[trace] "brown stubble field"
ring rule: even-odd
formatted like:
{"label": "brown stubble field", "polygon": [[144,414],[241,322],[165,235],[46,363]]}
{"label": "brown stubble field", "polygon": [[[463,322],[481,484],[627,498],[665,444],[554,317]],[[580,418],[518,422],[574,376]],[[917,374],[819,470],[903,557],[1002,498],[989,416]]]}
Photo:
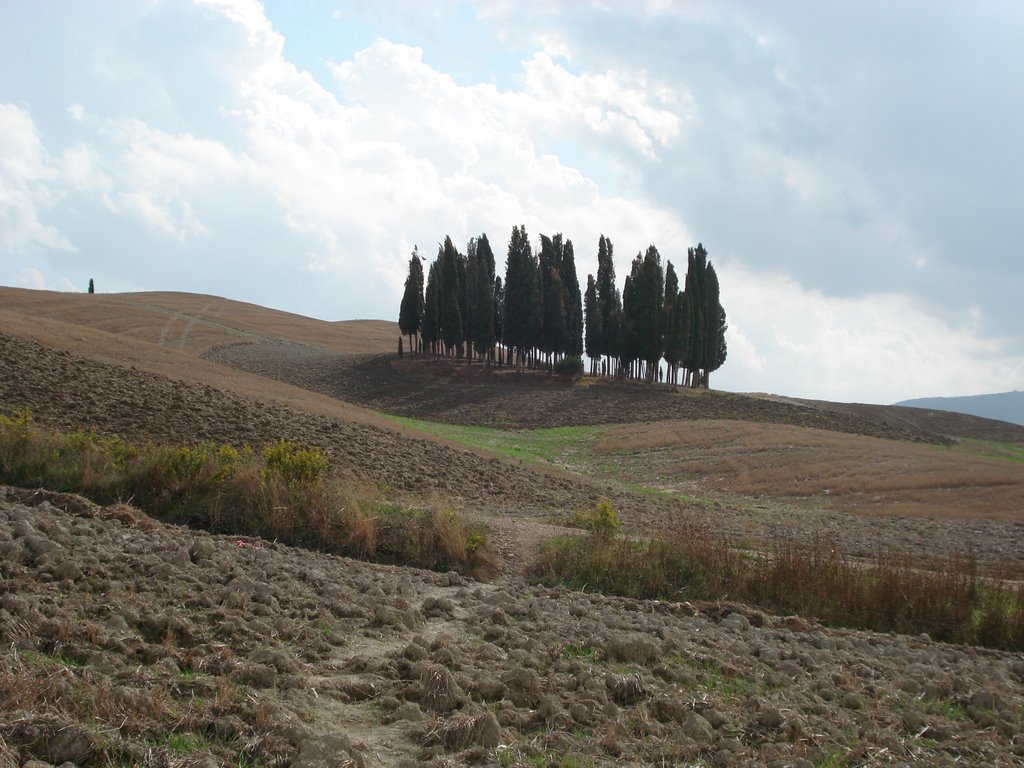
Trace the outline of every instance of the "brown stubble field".
{"label": "brown stubble field", "polygon": [[714,493],[803,504],[859,515],[891,515],[1013,522],[1024,521],[1024,458],[1020,447],[967,439],[950,446],[911,443],[784,425],[768,425],[748,422],[697,420],[611,426],[606,437],[595,445],[596,453],[658,489],[688,493]]}

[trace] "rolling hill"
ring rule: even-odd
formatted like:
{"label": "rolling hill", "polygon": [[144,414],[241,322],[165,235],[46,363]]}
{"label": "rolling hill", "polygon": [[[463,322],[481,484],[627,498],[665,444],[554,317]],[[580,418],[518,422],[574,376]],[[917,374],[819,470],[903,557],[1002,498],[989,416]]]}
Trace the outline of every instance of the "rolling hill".
{"label": "rolling hill", "polygon": [[0,415],[27,408],[45,425],[165,444],[206,440],[242,448],[284,439],[320,449],[354,491],[370,488],[386,502],[374,512],[384,520],[395,505],[478,520],[503,563],[490,583],[402,566],[371,564],[295,547],[247,531],[221,535],[156,521],[125,502],[104,507],[53,489],[0,488],[0,768],[44,759],[48,765],[301,766],[714,764],[719,765],[1017,764],[1024,730],[1024,667],[1018,654],[936,642],[927,636],[840,629],[738,603],[732,595],[702,602],[683,589],[655,602],[535,584],[528,577],[545,544],[579,534],[575,517],[606,499],[615,511],[626,548],[653,534],[712,531],[738,551],[781,543],[819,553],[800,583],[814,583],[837,563],[851,562],[857,575],[881,551],[896,549],[902,570],[966,547],[984,575],[1024,574],[1024,427],[959,414],[559,377],[394,354],[398,325],[382,321],[323,322],[216,297],[169,293],[82,295],[0,288]]}
{"label": "rolling hill", "polygon": [[953,412],[1002,421],[1024,426],[1024,391],[1014,391],[1001,393],[970,396],[922,398],[903,401],[895,405],[933,411]]}

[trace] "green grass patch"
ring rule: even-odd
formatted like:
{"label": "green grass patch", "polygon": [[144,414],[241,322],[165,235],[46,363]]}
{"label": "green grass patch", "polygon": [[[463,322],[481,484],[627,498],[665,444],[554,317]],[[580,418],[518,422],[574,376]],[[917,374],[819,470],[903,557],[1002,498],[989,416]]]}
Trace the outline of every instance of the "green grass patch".
{"label": "green grass patch", "polygon": [[597,655],[597,651],[594,647],[587,645],[570,644],[565,645],[562,650],[562,657],[566,659],[595,659]]}
{"label": "green grass patch", "polygon": [[998,459],[1015,463],[1024,463],[1024,445],[994,441],[975,439],[962,439],[955,449],[964,452],[979,456]]}
{"label": "green grass patch", "polygon": [[931,700],[924,700],[922,704],[925,711],[931,714],[941,716],[953,721],[959,722],[966,721],[968,718],[966,707],[960,703],[944,699],[933,699]]}
{"label": "green grass patch", "polygon": [[153,517],[221,533],[262,537],[304,547],[371,560],[487,575],[496,563],[487,545],[485,529],[473,526],[447,510],[410,509],[384,502],[375,490],[331,470],[324,452],[280,440],[258,449],[202,442],[177,445],[137,444],[87,431],[61,432],[38,425],[27,411],[0,417],[0,483],[77,493],[103,505],[127,500]]}
{"label": "green grass patch", "polygon": [[157,746],[166,746],[169,752],[173,754],[188,754],[206,749],[209,745],[209,742],[201,736],[194,733],[173,733],[167,734],[164,738],[157,742]]}
{"label": "green grass patch", "polygon": [[486,427],[447,424],[381,413],[379,415],[397,424],[434,436],[472,447],[492,450],[528,464],[548,464],[572,469],[576,463],[589,456],[589,444],[602,434],[607,428],[592,426],[574,426],[525,430],[504,430]]}

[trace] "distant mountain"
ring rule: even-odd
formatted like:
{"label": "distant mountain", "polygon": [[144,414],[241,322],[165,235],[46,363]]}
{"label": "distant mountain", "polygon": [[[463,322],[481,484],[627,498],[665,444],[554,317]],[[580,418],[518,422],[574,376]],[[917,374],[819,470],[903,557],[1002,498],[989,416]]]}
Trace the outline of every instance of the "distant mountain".
{"label": "distant mountain", "polygon": [[1024,391],[1013,391],[1004,393],[971,396],[922,398],[903,401],[895,405],[960,413],[1024,425]]}

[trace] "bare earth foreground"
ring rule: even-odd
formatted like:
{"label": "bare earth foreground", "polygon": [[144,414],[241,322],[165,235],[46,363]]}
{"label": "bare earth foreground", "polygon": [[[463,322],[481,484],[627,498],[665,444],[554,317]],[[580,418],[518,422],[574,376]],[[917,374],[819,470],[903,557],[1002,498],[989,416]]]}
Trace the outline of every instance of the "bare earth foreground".
{"label": "bare earth foreground", "polygon": [[[366,482],[390,486],[414,498],[443,497],[492,524],[507,565],[494,584],[413,569],[371,565],[246,537],[221,537],[155,522],[130,506],[98,507],[76,496],[0,487],[0,765],[203,765],[713,765],[717,766],[1024,765],[1024,658],[913,637],[827,629],[799,617],[776,617],[739,604],[639,601],[525,585],[520,574],[534,547],[568,513],[606,495],[637,532],[690,515],[738,536],[827,534],[852,552],[884,535],[923,555],[966,540],[989,562],[1021,562],[1021,465],[957,452],[949,436],[1024,445],[1021,434],[989,422],[949,422],[919,413],[724,395],[666,397],[616,388],[533,385],[399,365],[368,353],[390,351],[395,329],[378,324],[356,331],[208,297],[156,294],[95,299],[6,289],[0,291],[0,409],[28,407],[49,423],[162,440],[201,438],[257,444],[280,437],[324,447],[334,462]],[[626,466],[643,485],[688,489],[688,495],[637,493],[602,470],[583,478],[562,465],[530,466],[397,427],[362,406],[454,423],[555,427],[551,416],[590,399],[605,442],[594,451],[608,467]],[[826,474],[827,457],[850,468],[848,489]],[[417,409],[404,386],[433,397],[433,409]],[[959,465],[971,468],[971,482],[939,482]],[[701,447],[706,433],[728,448]],[[686,440],[682,422],[701,426]]]}

